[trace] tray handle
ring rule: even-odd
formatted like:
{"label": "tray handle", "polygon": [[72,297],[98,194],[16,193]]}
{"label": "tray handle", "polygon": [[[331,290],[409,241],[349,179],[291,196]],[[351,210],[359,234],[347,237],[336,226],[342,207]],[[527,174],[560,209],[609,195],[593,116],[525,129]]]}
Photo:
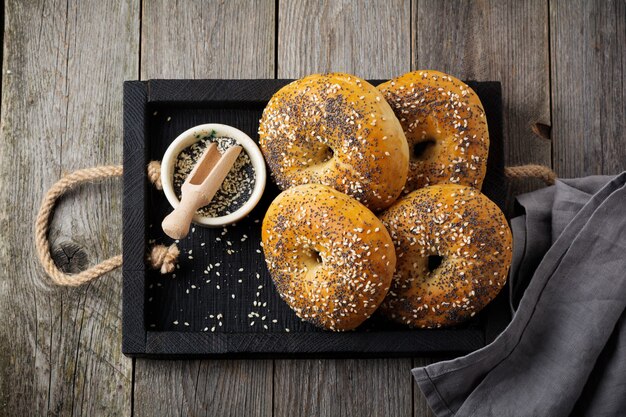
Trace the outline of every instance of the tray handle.
{"label": "tray handle", "polygon": [[[52,258],[48,236],[50,223],[57,200],[69,191],[85,183],[112,178],[121,177],[123,173],[123,165],[111,165],[109,166],[100,166],[77,170],[66,175],[54,184],[45,195],[40,207],[35,223],[35,245],[38,258],[44,270],[54,283],[61,286],[77,286],[93,280],[109,272],[118,268],[122,265],[122,255],[116,255],[77,274],[67,274],[60,270]],[[172,272],[179,253],[178,247],[174,244],[168,247],[161,245],[153,245],[147,260],[153,268],[160,269],[162,274]],[[160,163],[156,161],[151,161],[147,168],[147,176],[157,189],[161,189],[160,174]]]}
{"label": "tray handle", "polygon": [[510,179],[517,179],[536,178],[542,180],[547,185],[553,185],[557,177],[555,172],[547,166],[532,164],[517,166],[505,167],[505,176]]}

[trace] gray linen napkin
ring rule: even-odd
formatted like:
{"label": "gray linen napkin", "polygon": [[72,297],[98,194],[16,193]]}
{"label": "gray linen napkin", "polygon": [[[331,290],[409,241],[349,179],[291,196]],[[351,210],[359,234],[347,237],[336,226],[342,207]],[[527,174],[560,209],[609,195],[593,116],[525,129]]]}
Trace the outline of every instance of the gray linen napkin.
{"label": "gray linen napkin", "polygon": [[593,177],[558,181],[556,185],[518,197],[518,201],[525,210],[525,216],[513,219],[514,259],[511,270],[511,305],[515,313],[509,326],[489,345],[466,356],[413,369],[413,375],[436,416],[620,416],[626,412],[626,172],[616,177]]}

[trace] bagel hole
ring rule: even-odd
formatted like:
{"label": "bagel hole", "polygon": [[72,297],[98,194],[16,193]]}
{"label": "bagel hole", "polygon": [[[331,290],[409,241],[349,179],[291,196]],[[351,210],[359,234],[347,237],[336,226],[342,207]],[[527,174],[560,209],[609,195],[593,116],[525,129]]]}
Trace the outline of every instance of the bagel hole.
{"label": "bagel hole", "polygon": [[428,257],[428,268],[429,272],[432,272],[436,270],[441,265],[443,261],[443,257],[442,257],[438,255],[431,255],[429,256]]}
{"label": "bagel hole", "polygon": [[430,138],[423,141],[417,143],[413,145],[412,154],[413,158],[419,160],[428,159],[430,152],[436,143],[435,139]]}
{"label": "bagel hole", "polygon": [[326,162],[333,158],[334,154],[333,148],[327,147],[323,155],[323,159],[322,162]]}
{"label": "bagel hole", "polygon": [[314,261],[318,263],[322,263],[323,261],[320,252],[313,250],[311,252],[311,256]]}

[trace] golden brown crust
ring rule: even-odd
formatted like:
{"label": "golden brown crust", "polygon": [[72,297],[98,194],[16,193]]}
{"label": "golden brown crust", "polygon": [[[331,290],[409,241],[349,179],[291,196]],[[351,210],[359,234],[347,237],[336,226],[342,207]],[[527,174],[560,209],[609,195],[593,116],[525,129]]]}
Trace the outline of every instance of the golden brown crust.
{"label": "golden brown crust", "polygon": [[[496,205],[473,187],[445,184],[426,187],[415,191],[400,199],[380,216],[394,242],[398,261],[391,288],[380,309],[387,317],[413,327],[432,328],[456,324],[474,315],[495,297],[505,283],[512,256],[512,236],[504,215]],[[431,272],[428,266],[430,256],[442,256],[441,265]]]}
{"label": "golden brown crust", "polygon": [[377,86],[393,109],[403,128],[410,150],[409,174],[405,189],[408,192],[430,185],[442,183],[453,183],[472,186],[480,190],[485,175],[489,144],[489,136],[487,122],[484,110],[479,98],[471,88],[456,78],[442,72],[425,70],[411,72]]}
{"label": "golden brown crust", "polygon": [[388,290],[396,263],[395,251],[389,234],[378,218],[362,204],[344,194],[324,185],[311,184],[298,186],[284,191],[272,202],[263,220],[262,233],[263,248],[267,265],[279,294],[296,313],[299,317],[318,326],[337,331],[354,329],[370,316],[382,301]]}
{"label": "golden brown crust", "polygon": [[372,210],[380,210],[392,204],[400,194],[407,178],[409,150],[402,128],[390,107],[377,89],[365,81],[349,74],[333,73],[329,74],[314,74],[293,82],[279,90],[272,98],[265,109],[259,127],[260,145],[276,183],[283,190],[296,185],[310,183],[325,184],[354,197]]}

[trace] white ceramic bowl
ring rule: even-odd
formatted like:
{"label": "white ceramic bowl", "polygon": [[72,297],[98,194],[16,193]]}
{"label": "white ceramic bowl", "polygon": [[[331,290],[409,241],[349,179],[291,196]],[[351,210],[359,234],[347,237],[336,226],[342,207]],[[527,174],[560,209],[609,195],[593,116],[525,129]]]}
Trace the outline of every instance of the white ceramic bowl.
{"label": "white ceramic bowl", "polygon": [[173,177],[176,160],[180,152],[205,136],[210,135],[213,130],[216,137],[229,137],[234,139],[249,155],[255,174],[255,182],[251,196],[243,206],[228,215],[217,217],[208,217],[195,214],[192,220],[195,224],[212,227],[219,227],[234,223],[247,215],[258,203],[264,191],[266,180],[266,169],[264,159],[260,150],[253,140],[243,132],[231,126],[220,124],[202,124],[189,129],[182,133],[170,144],[165,153],[161,165],[161,180],[166,198],[174,209],[180,202],[174,190],[173,183]]}

